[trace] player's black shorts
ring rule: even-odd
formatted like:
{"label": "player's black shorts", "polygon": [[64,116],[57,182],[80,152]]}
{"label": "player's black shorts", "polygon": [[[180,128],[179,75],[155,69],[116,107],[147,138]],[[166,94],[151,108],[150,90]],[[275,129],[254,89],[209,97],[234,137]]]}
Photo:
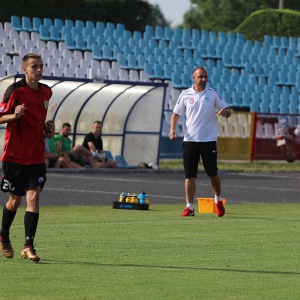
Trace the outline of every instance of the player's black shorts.
{"label": "player's black shorts", "polygon": [[8,162],[2,162],[2,170],[3,174],[1,184],[1,190],[4,192],[9,192],[15,195],[20,196],[24,196],[28,190],[33,190],[39,186],[42,190],[46,181],[46,164],[41,164],[21,165],[16,163]]}
{"label": "player's black shorts", "polygon": [[183,161],[185,174],[185,178],[189,178],[192,177],[197,178],[198,166],[199,161],[201,155],[202,162],[205,170],[208,176],[211,177],[218,175],[217,160],[217,148],[215,140],[210,142],[183,142]]}

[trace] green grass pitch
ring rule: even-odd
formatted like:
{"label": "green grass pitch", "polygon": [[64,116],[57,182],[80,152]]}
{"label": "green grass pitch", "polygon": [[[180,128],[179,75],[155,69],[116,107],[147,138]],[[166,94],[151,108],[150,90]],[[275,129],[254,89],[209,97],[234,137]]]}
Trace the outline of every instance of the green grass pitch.
{"label": "green grass pitch", "polygon": [[226,215],[221,219],[212,214],[198,214],[194,217],[183,218],[179,216],[185,205],[156,205],[150,203],[150,211],[113,210],[111,206],[97,206],[41,207],[39,226],[35,240],[37,253],[41,258],[41,262],[37,264],[19,258],[23,242],[23,222],[24,208],[20,208],[11,229],[11,239],[15,252],[15,257],[11,260],[1,257],[1,299],[138,299],[275,299],[300,299],[300,276],[299,243],[300,229],[299,204],[226,204]]}

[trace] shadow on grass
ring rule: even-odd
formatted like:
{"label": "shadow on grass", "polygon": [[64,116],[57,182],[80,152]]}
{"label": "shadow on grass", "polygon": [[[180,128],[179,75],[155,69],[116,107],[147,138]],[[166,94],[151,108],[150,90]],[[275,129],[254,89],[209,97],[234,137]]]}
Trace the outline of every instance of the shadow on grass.
{"label": "shadow on grass", "polygon": [[70,261],[50,260],[44,260],[38,264],[64,264],[69,265],[67,264],[75,265],[98,266],[121,267],[130,267],[141,268],[158,269],[162,269],[185,270],[195,270],[225,272],[248,273],[266,274],[285,275],[300,275],[300,272],[284,271],[278,271],[256,270],[235,269],[215,268],[195,267],[173,266],[146,265],[132,264],[129,263],[125,264],[115,263],[117,264],[109,263],[84,262],[76,261]]}

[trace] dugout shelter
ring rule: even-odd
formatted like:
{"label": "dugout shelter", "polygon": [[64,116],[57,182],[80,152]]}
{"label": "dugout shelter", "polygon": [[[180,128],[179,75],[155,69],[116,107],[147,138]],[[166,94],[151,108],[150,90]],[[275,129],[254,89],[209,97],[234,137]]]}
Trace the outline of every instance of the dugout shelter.
{"label": "dugout shelter", "polygon": [[[113,155],[123,155],[128,163],[136,165],[141,162],[148,162],[159,163],[159,157],[160,141],[163,119],[163,114],[165,94],[167,85],[163,83],[111,81],[107,80],[100,82],[89,80],[78,80],[62,78],[45,77],[40,81],[46,84],[52,88],[53,93],[47,115],[47,119],[55,120],[56,132],[59,132],[63,123],[67,122],[71,124],[73,145],[82,144],[84,137],[91,129],[93,121],[98,120],[103,121],[102,136],[104,149],[111,151]],[[21,79],[23,75],[18,75],[3,78],[0,82],[0,92],[2,97],[7,87],[14,82]],[[4,139],[5,124],[0,127],[0,146],[2,152]]]}

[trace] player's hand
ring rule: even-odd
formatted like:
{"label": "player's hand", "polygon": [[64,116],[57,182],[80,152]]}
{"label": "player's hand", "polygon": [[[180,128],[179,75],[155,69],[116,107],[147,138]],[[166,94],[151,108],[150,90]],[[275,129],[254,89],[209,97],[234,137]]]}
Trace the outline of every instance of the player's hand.
{"label": "player's hand", "polygon": [[25,110],[26,110],[24,102],[22,105],[19,105],[15,107],[15,109],[14,113],[15,119],[17,119],[21,117],[21,116],[25,114]]}
{"label": "player's hand", "polygon": [[171,131],[169,135],[170,140],[174,140],[177,139],[177,134],[175,130],[173,131]]}

